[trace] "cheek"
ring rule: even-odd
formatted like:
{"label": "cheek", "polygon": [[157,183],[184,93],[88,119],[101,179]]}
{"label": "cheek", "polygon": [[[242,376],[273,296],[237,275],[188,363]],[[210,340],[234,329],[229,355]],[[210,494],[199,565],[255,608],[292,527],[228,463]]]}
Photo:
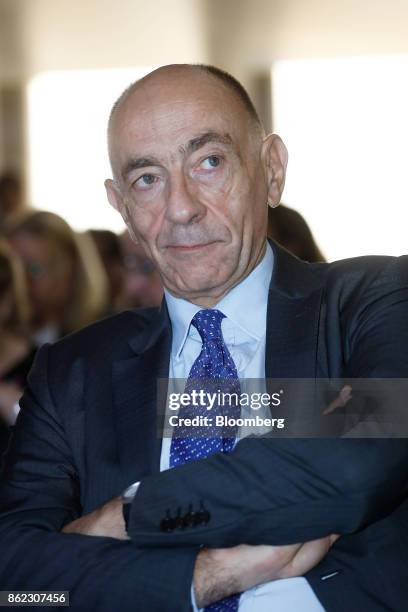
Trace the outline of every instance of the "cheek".
{"label": "cheek", "polygon": [[217,180],[198,183],[196,190],[196,195],[212,214],[216,218],[216,222],[226,226],[234,233],[241,233],[241,229],[244,217],[251,200],[251,192],[248,181],[238,173],[234,173],[233,169],[229,169],[224,175]]}
{"label": "cheek", "polygon": [[234,196],[232,199],[232,216],[238,231],[244,236],[251,236],[258,233],[264,229],[266,230],[266,220],[267,210],[266,197],[261,190],[262,185],[261,183],[262,177],[252,176],[249,169],[244,178],[236,184],[234,191]]}
{"label": "cheek", "polygon": [[223,200],[225,200],[234,189],[234,176],[233,169],[229,167],[222,172],[206,177],[196,177],[191,183],[191,189],[199,198],[204,200],[208,199],[210,204],[212,202],[217,203]]}
{"label": "cheek", "polygon": [[160,266],[161,260],[161,254],[157,244],[162,230],[163,218],[163,214],[160,214],[157,210],[151,211],[140,210],[128,216],[130,228],[133,232],[136,243],[141,246],[152,261],[158,266]]}
{"label": "cheek", "polygon": [[157,215],[153,211],[146,209],[138,209],[131,207],[126,207],[126,211],[128,223],[129,224],[138,241],[150,244],[154,238],[156,233]]}

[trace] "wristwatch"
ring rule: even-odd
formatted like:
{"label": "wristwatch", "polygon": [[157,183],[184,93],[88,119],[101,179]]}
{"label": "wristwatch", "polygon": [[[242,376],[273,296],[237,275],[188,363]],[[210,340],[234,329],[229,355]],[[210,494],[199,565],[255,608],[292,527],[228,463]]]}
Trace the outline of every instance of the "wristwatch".
{"label": "wristwatch", "polygon": [[130,513],[131,505],[141,482],[139,481],[132,484],[123,491],[121,495],[122,503],[122,512],[125,524],[126,530],[127,532],[128,526]]}

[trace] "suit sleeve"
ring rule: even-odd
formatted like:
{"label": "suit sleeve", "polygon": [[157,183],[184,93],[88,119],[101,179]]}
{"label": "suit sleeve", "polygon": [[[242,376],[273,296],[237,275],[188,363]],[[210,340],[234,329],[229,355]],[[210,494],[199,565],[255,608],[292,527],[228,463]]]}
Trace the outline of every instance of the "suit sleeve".
{"label": "suit sleeve", "polygon": [[5,461],[0,484],[0,584],[2,589],[13,590],[69,590],[71,609],[110,612],[115,609],[133,612],[144,609],[148,602],[149,610],[182,612],[191,610],[190,590],[194,565],[197,552],[195,548],[175,550],[141,550],[130,541],[120,541],[113,538],[60,533],[62,526],[81,515],[79,483],[69,446],[48,389],[47,376],[48,346],[39,351],[22,400],[22,407]]}
{"label": "suit sleeve", "polygon": [[[331,533],[350,534],[384,517],[400,504],[407,492],[408,438],[353,438],[352,433],[349,438],[320,439],[247,438],[240,441],[230,455],[215,454],[205,459],[183,465],[169,471],[149,477],[142,481],[130,513],[129,532],[134,542],[140,545],[152,547],[165,545],[178,546],[201,544],[220,547],[241,544],[287,544],[315,539]],[[350,377],[408,378],[408,289],[407,258],[389,258],[390,264],[384,267],[353,304],[343,319],[343,340],[348,351],[343,375]],[[181,529],[176,528],[163,532],[160,528],[163,517],[205,506],[211,518],[207,523]]]}
{"label": "suit sleeve", "polygon": [[398,508],[385,518],[372,524],[360,531],[340,538],[321,562],[307,573],[305,577],[323,605],[324,609],[333,612],[359,612],[368,610],[372,612],[382,612],[386,610],[405,611],[408,598],[408,498]]}

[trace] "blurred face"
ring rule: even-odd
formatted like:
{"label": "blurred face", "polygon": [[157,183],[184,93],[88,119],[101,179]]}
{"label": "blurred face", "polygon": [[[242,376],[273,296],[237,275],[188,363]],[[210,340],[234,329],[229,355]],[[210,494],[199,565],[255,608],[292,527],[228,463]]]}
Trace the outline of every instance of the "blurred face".
{"label": "blurred face", "polygon": [[[124,258],[124,284],[123,282],[124,299],[126,303],[133,307],[150,307],[160,305],[163,292],[161,278],[151,261],[146,256],[143,249],[140,245],[135,245],[135,251],[126,255]],[[135,252],[139,248],[139,253]]]}
{"label": "blurred face", "polygon": [[66,252],[51,241],[23,232],[15,234],[10,241],[13,247],[19,254],[25,266],[28,284],[29,298],[33,315],[33,322],[37,324],[56,323],[71,299],[73,284],[73,263],[71,258]]}
{"label": "blurred face", "polygon": [[126,232],[121,241],[123,260],[124,275],[123,280],[123,297],[124,305],[130,307],[151,307],[160,305],[163,295],[163,288],[160,275],[152,262],[147,256],[143,248],[139,245],[134,243]]}
{"label": "blurred face", "polygon": [[267,204],[272,178],[267,152],[271,144],[271,138],[262,140],[241,102],[217,79],[200,71],[172,67],[157,71],[138,85],[116,113],[110,135],[110,154],[116,182],[106,181],[109,200],[120,211],[132,234],[143,247],[159,269],[166,287],[175,295],[205,306],[214,304],[253,269],[264,253],[266,237]]}

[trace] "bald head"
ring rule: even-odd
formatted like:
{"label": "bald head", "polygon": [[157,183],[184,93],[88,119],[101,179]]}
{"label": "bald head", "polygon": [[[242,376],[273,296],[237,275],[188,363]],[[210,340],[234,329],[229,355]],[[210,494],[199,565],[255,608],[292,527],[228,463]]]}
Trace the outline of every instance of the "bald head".
{"label": "bald head", "polygon": [[[153,71],[141,79],[130,84],[122,93],[113,105],[108,122],[108,138],[109,154],[113,171],[114,171],[115,135],[115,129],[123,118],[123,112],[129,111],[130,107],[134,113],[139,107],[142,113],[145,104],[153,105],[157,99],[157,94],[167,87],[188,97],[196,95],[198,84],[211,90],[216,88],[226,91],[234,99],[241,112],[244,112],[248,121],[248,128],[258,140],[265,135],[263,127],[256,110],[246,90],[232,75],[214,66],[201,64],[174,64],[161,67]],[[220,107],[219,113],[227,109]],[[139,97],[137,93],[143,93]]]}
{"label": "bald head", "polygon": [[109,127],[109,151],[114,179],[104,181],[109,201],[122,215],[133,238],[141,244],[160,271],[164,285],[174,294],[204,306],[213,304],[230,289],[247,275],[264,254],[266,242],[267,202],[278,203],[283,188],[287,155],[283,143],[275,134],[265,136],[257,115],[246,93],[233,78],[212,67],[184,65],[171,65],[156,70],[127,89],[118,100],[112,112]]}

